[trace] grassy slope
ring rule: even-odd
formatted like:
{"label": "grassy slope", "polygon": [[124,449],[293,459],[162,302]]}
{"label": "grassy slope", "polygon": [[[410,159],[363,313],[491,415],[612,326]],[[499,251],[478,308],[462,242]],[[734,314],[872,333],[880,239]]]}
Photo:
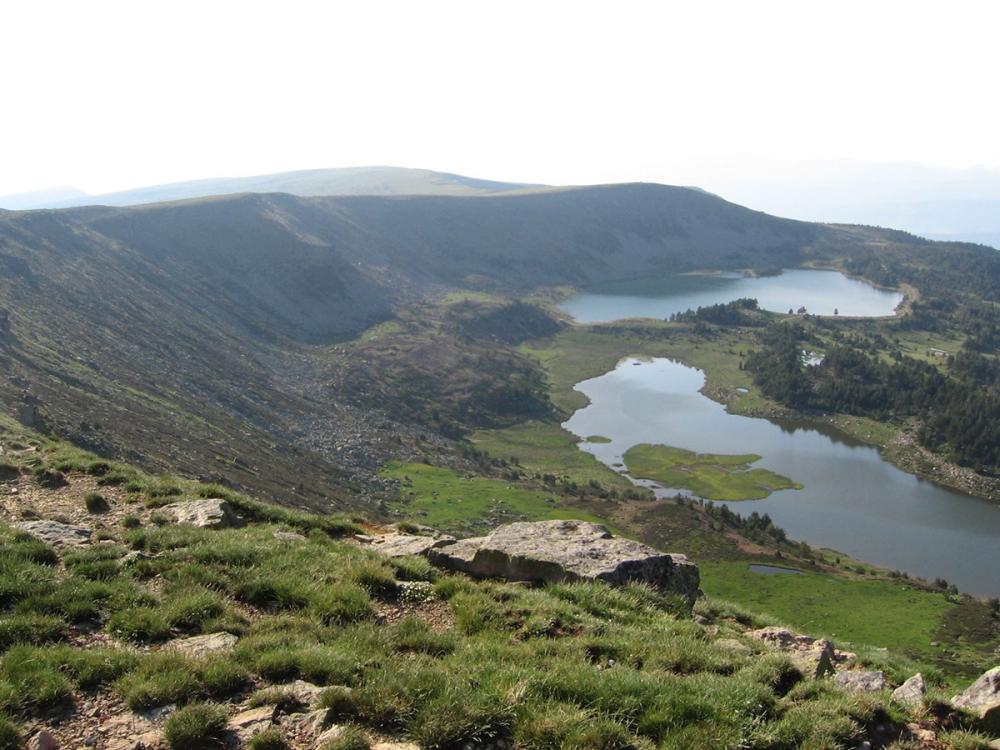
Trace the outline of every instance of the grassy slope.
{"label": "grassy slope", "polygon": [[[5,607],[0,622],[0,735],[11,736],[20,722],[61,729],[92,718],[72,708],[73,697],[127,704],[134,711],[174,702],[183,708],[166,726],[173,749],[217,741],[207,716],[233,714],[248,700],[265,703],[276,699],[267,688],[299,677],[332,688],[323,700],[376,738],[392,735],[411,738],[425,748],[454,747],[488,737],[512,738],[524,750],[570,747],[704,748],[855,747],[874,718],[912,719],[879,695],[851,699],[828,685],[805,682],[781,655],[764,655],[744,631],[762,620],[718,602],[699,603],[700,626],[670,600],[638,585],[615,590],[600,584],[553,585],[536,589],[442,574],[418,559],[387,561],[339,538],[357,527],[229,495],[251,524],[242,529],[208,530],[155,521],[162,501],[226,491],[171,477],[153,478],[61,445],[4,432],[3,441],[23,470],[64,467],[69,486],[37,500],[63,505],[63,513],[83,514],[81,489],[92,485],[95,474],[123,479],[105,485],[111,510],[92,518],[92,526],[128,508],[133,521],[102,525],[106,543],[55,555],[43,545],[0,528],[0,589]],[[239,637],[235,651],[198,660],[164,652],[166,638],[224,630]],[[72,645],[95,627],[112,637],[97,649]],[[308,539],[288,543],[274,539],[275,530],[307,532]],[[897,681],[907,677],[912,665],[889,660],[890,675]],[[13,478],[26,494],[41,489],[24,473]],[[64,707],[69,711],[49,726],[50,711]],[[129,548],[149,555],[125,562]],[[723,638],[740,640],[746,646],[734,650]],[[205,700],[218,708],[187,708]],[[863,657],[862,664],[878,663],[878,654]]]}
{"label": "grassy slope", "polygon": [[390,463],[383,469],[383,475],[400,481],[402,488],[402,500],[393,506],[395,510],[410,519],[454,533],[476,533],[505,521],[518,520],[578,519],[602,522],[601,518],[576,506],[568,506],[556,492],[548,493],[515,481],[493,479],[477,476],[464,476],[450,469],[418,463]]}
{"label": "grassy slope", "polygon": [[[950,600],[936,592],[911,587],[903,596],[900,583],[886,578],[885,573],[835,554],[817,553],[831,569],[839,567],[845,572],[768,577],[747,572],[748,561],[773,562],[773,558],[760,558],[761,550],[748,550],[709,527],[688,509],[669,503],[627,505],[612,512],[618,526],[662,547],[685,552],[704,566],[706,590],[804,627],[838,635],[836,639],[904,649],[929,668],[941,668],[954,679],[962,679],[991,665],[1000,642],[997,626],[961,629],[960,623],[981,606],[972,600]],[[571,328],[546,341],[526,343],[521,350],[536,359],[545,369],[553,402],[567,414],[586,405],[586,398],[572,388],[577,382],[610,371],[621,358],[632,355],[672,357],[706,371],[705,393],[727,404],[731,412],[752,415],[780,413],[783,409],[758,393],[748,373],[740,369],[740,352],[748,349],[746,340],[733,331],[722,330],[711,340],[695,335],[685,326],[649,321],[637,323]],[[580,452],[575,437],[555,426],[531,423],[503,430],[476,433],[476,444],[497,456],[515,456],[528,468],[562,466],[569,477],[622,480],[621,476],[601,465],[578,467]],[[886,444],[898,429],[866,419],[841,416],[830,421],[853,436],[877,444]],[[820,580],[837,580],[835,607],[824,607],[824,600],[807,597],[815,574]],[[854,568],[866,571],[863,577],[852,572]]]}

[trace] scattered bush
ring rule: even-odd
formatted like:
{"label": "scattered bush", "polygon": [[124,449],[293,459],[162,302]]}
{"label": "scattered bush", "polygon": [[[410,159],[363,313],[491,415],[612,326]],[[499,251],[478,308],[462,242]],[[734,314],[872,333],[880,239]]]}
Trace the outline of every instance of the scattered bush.
{"label": "scattered bush", "polygon": [[173,703],[184,704],[195,700],[201,696],[201,685],[191,664],[182,658],[172,654],[158,654],[144,659],[137,669],[115,682],[114,689],[126,702],[133,711],[145,710]]}
{"label": "scattered bush", "polygon": [[23,738],[14,722],[7,717],[0,715],[0,750],[20,750],[23,746]]}
{"label": "scattered bush", "polygon": [[202,632],[203,625],[214,618],[219,617],[225,610],[224,602],[218,594],[204,589],[193,588],[172,595],[164,603],[161,609],[164,618],[170,627],[183,633],[194,634]]}
{"label": "scattered bush", "polygon": [[374,613],[367,592],[358,586],[346,583],[339,583],[324,587],[316,592],[312,597],[311,608],[313,612],[325,625],[341,625],[359,621],[372,617]]}
{"label": "scattered bush", "polygon": [[115,613],[108,621],[107,630],[117,637],[137,643],[148,643],[166,640],[170,634],[170,625],[160,611],[151,607],[140,606]]}
{"label": "scattered bush", "polygon": [[290,750],[291,747],[285,738],[280,728],[272,726],[252,737],[247,746],[249,750]]}
{"label": "scattered bush", "polygon": [[87,492],[84,497],[84,503],[88,512],[96,514],[101,513],[107,513],[110,509],[110,505],[106,499],[101,494],[94,492]]}
{"label": "scattered bush", "polygon": [[227,721],[226,711],[220,706],[208,703],[201,703],[187,706],[177,710],[166,721],[164,727],[164,738],[170,750],[215,750],[223,745],[223,736]]}
{"label": "scattered bush", "polygon": [[374,561],[365,561],[352,565],[348,572],[347,579],[364,589],[371,595],[381,599],[392,598],[397,592],[397,584],[388,566],[383,563]]}
{"label": "scattered bush", "polygon": [[135,529],[141,527],[142,525],[141,519],[139,517],[132,515],[128,515],[123,518],[121,522],[122,526],[126,529]]}
{"label": "scattered bush", "polygon": [[318,701],[318,707],[328,710],[332,721],[337,722],[353,718],[356,713],[356,708],[351,690],[339,686],[335,686],[322,691]]}
{"label": "scattered bush", "polygon": [[336,738],[323,744],[319,750],[370,750],[371,745],[367,738],[361,731],[354,727],[346,727],[342,733]]}
{"label": "scattered bush", "polygon": [[28,614],[15,614],[11,616],[0,618],[0,653],[17,644],[26,644],[37,645],[62,639],[66,623],[60,618],[46,615]]}

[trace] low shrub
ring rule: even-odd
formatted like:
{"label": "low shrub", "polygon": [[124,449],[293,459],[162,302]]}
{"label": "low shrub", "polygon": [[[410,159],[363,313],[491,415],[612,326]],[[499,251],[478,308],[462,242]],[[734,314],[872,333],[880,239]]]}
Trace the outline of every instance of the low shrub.
{"label": "low shrub", "polygon": [[166,640],[170,634],[170,625],[160,610],[150,607],[141,606],[123,610],[114,614],[109,619],[106,627],[107,631],[119,638],[138,643],[148,643]]}
{"label": "low shrub", "polygon": [[0,715],[0,750],[21,750],[24,745],[24,740],[17,726],[12,720],[5,716]]}
{"label": "low shrub", "polygon": [[370,750],[371,745],[365,734],[355,727],[347,727],[338,737],[323,744],[319,750]]}
{"label": "low shrub", "polygon": [[98,493],[94,492],[89,492],[84,495],[84,503],[88,512],[96,514],[101,513],[105,513],[109,511],[111,507],[105,497]]}
{"label": "low shrub", "polygon": [[199,703],[180,708],[167,719],[164,726],[164,738],[170,750],[215,750],[224,744],[224,736],[227,720],[226,711],[220,706],[208,703]]}
{"label": "low shrub", "polygon": [[5,651],[17,644],[37,645],[62,639],[66,624],[61,618],[47,615],[42,615],[30,614],[14,614],[8,617],[0,617],[0,651]]}
{"label": "low shrub", "polygon": [[225,609],[225,603],[217,593],[205,589],[191,588],[172,595],[165,601],[161,609],[164,618],[170,627],[184,633],[201,633],[205,623],[222,615]]}
{"label": "low shrub", "polygon": [[381,599],[391,598],[397,593],[398,587],[389,567],[383,563],[374,561],[365,561],[353,564],[347,572],[346,579],[361,587],[371,595]]}
{"label": "low shrub", "polygon": [[453,635],[446,633],[434,633],[423,620],[415,617],[406,617],[392,628],[389,638],[394,650],[401,652],[414,652],[423,653],[433,656],[442,656],[452,653],[455,648],[455,639]]}
{"label": "low shrub", "polygon": [[341,686],[336,686],[325,689],[321,694],[317,703],[318,708],[328,709],[331,721],[338,722],[353,718],[357,711],[351,690],[345,688]]}
{"label": "low shrub", "polygon": [[359,586],[347,583],[337,583],[322,588],[315,592],[311,598],[311,610],[325,625],[342,625],[368,619],[374,614],[367,592]]}
{"label": "low shrub", "polygon": [[248,750],[290,750],[291,747],[285,738],[280,728],[272,726],[252,737],[247,746]]}
{"label": "low shrub", "polygon": [[197,675],[191,664],[179,656],[168,654],[155,654],[144,659],[137,668],[114,683],[114,689],[133,711],[145,710],[169,704],[185,704],[197,700],[203,691]]}

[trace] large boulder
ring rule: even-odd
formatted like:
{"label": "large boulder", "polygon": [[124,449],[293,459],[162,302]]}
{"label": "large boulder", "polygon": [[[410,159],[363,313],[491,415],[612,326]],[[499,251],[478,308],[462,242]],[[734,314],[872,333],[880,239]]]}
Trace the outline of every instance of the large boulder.
{"label": "large boulder", "polygon": [[988,729],[995,731],[1000,731],[1000,665],[987,671],[962,693],[952,699],[952,704],[975,715],[982,720]]}
{"label": "large boulder", "polygon": [[561,582],[587,580],[597,580],[616,585],[634,581],[648,583],[664,591],[680,595],[691,605],[699,595],[699,569],[683,555],[664,553],[635,541],[615,537],[601,525],[579,521],[556,520],[540,522],[520,522],[500,526],[487,536],[429,549],[425,555],[435,564],[478,577],[497,577],[515,581]]}
{"label": "large boulder", "polygon": [[912,707],[917,707],[922,706],[926,692],[926,682],[922,674],[918,673],[907,680],[900,686],[894,690],[891,697],[895,701],[900,704]]}
{"label": "large boulder", "polygon": [[13,528],[23,532],[45,543],[55,547],[74,546],[89,543],[91,536],[91,530],[87,527],[71,525],[49,520],[34,520],[12,524]]}
{"label": "large boulder", "polygon": [[887,688],[888,684],[883,671],[865,671],[855,670],[841,672],[835,675],[834,681],[837,686],[852,694],[875,692]]}
{"label": "large boulder", "polygon": [[372,550],[388,557],[398,557],[416,555],[425,555],[430,549],[455,542],[453,537],[439,537],[401,533],[390,533],[381,535],[364,537],[364,541],[369,545]]}
{"label": "large boulder", "polygon": [[241,521],[227,501],[217,498],[207,498],[171,504],[164,507],[162,512],[173,517],[176,523],[211,529],[228,528],[239,526]]}

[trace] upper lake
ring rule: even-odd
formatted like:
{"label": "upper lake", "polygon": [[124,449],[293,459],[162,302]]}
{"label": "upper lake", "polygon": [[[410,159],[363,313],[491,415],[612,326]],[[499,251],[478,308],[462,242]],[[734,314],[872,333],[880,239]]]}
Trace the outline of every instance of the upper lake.
{"label": "upper lake", "polygon": [[744,298],[756,298],[761,309],[784,313],[804,307],[811,314],[862,317],[891,316],[903,298],[901,294],[877,288],[865,282],[849,278],[840,272],[805,269],[792,269],[775,276],[751,277],[730,273],[708,275],[687,274],[602,283],[575,294],[560,304],[560,308],[582,323],[602,322],[637,317],[664,319],[675,313]]}
{"label": "upper lake", "polygon": [[[728,413],[725,407],[700,393],[705,381],[701,371],[667,359],[625,360],[612,372],[581,382],[576,386],[592,403],[576,412],[563,426],[579,437],[605,435],[610,442],[583,442],[580,447],[608,465],[619,469],[628,448],[639,443],[660,443],[703,453],[758,454],[764,458],[753,466],[771,470],[804,484],[804,489],[776,491],[767,499],[726,503],[736,512],[746,516],[753,511],[767,514],[793,537],[817,546],[834,548],[859,559],[932,579],[943,577],[970,594],[1000,596],[997,550],[1000,543],[1000,506],[917,478],[883,460],[876,448],[853,441],[835,430],[818,429],[814,423],[745,417]],[[659,496],[674,495],[668,488],[660,488]]]}

